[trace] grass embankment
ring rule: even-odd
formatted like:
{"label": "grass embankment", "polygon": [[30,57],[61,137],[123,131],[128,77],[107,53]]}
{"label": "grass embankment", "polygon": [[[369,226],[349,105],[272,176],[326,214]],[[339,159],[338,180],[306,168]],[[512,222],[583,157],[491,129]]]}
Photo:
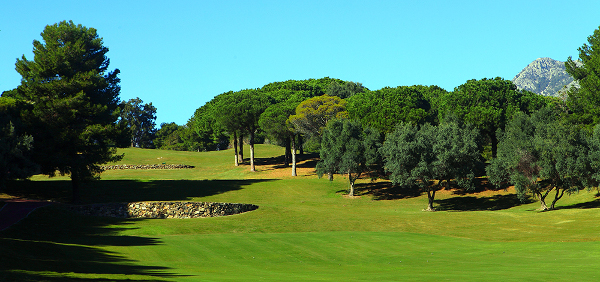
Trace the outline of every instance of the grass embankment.
{"label": "grass embankment", "polygon": [[[468,195],[445,190],[437,195],[436,205],[440,211],[434,213],[422,212],[426,204],[426,196],[401,194],[384,183],[371,184],[366,179],[359,188],[360,197],[348,198],[343,195],[348,182],[340,176],[333,182],[317,178],[312,171],[313,161],[301,162],[300,176],[292,178],[289,168],[279,168],[277,158],[284,150],[273,146],[257,146],[258,173],[250,173],[248,166],[233,167],[233,153],[227,151],[198,153],[132,149],[126,149],[123,164],[178,163],[194,165],[194,169],[162,171],[108,171],[102,175],[103,180],[89,185],[83,194],[86,202],[135,201],[206,201],[251,203],[261,206],[257,211],[228,217],[178,220],[122,219],[78,216],[52,207],[37,211],[24,221],[0,234],[1,279],[33,280],[111,280],[229,281],[250,280],[292,281],[307,280],[350,281],[439,281],[561,281],[565,280],[596,281],[600,276],[597,270],[600,265],[600,231],[598,201],[594,193],[583,192],[561,200],[555,212],[537,212],[538,203],[521,204],[510,191],[482,191]],[[13,183],[34,192],[41,197],[47,197],[47,188],[63,192],[54,198],[67,199],[69,184],[66,178],[35,177],[34,181]]]}

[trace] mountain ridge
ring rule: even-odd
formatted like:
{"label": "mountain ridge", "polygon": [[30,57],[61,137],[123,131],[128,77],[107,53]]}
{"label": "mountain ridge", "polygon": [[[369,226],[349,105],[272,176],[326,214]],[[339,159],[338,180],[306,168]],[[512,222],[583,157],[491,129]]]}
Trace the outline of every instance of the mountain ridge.
{"label": "mountain ridge", "polygon": [[535,60],[528,65],[512,79],[513,83],[521,90],[527,90],[545,96],[560,96],[567,88],[574,86],[578,86],[571,76],[566,71],[565,62],[552,59],[553,58],[543,57]]}

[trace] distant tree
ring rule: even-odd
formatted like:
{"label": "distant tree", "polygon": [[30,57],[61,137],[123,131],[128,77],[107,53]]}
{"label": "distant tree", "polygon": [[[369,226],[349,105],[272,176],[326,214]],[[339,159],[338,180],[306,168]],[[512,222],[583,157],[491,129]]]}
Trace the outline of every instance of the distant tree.
{"label": "distant tree", "polygon": [[[596,171],[590,157],[590,148],[588,138],[583,131],[572,125],[562,122],[557,112],[551,108],[545,108],[529,116],[519,111],[506,127],[506,132],[502,135],[498,149],[498,157],[492,160],[490,165],[487,169],[487,173],[491,182],[498,186],[513,184],[520,199],[525,199],[527,194],[531,194],[539,200],[541,205],[541,210],[553,210],[557,201],[562,198],[565,193],[570,194],[596,185],[593,177]],[[549,207],[546,203],[546,198],[553,190],[555,195]]]}
{"label": "distant tree", "polygon": [[292,101],[287,101],[275,104],[268,107],[260,116],[259,123],[261,129],[274,139],[285,145],[286,150],[285,151],[284,165],[288,167],[292,157],[291,147],[292,139],[295,139],[296,134],[292,127],[287,122],[288,118],[295,113],[295,109],[299,103]]}
{"label": "distant tree", "polygon": [[250,170],[255,172],[254,157],[254,151],[255,135],[259,127],[258,123],[260,116],[272,103],[272,99],[261,90],[253,89],[248,89],[239,91],[227,93],[221,98],[215,106],[216,120],[222,127],[233,133],[235,143],[237,134],[249,136],[250,154]]}
{"label": "distant tree", "polygon": [[386,87],[382,89],[374,91],[368,91],[355,95],[348,99],[348,112],[351,118],[359,119],[363,124],[371,126],[382,132],[391,132],[397,124],[404,122],[416,124],[422,124],[426,122],[434,122],[436,117],[431,105],[427,97],[436,97],[447,92],[436,86],[400,86],[395,88]]}
{"label": "distant tree", "polygon": [[128,128],[131,135],[131,147],[150,148],[154,147],[153,142],[156,131],[156,126],[155,122],[156,118],[156,108],[150,103],[143,104],[143,102],[139,97],[125,102],[121,102],[120,107],[121,107],[120,122],[124,127]]}
{"label": "distant tree", "polygon": [[156,133],[156,137],[154,143],[157,149],[174,150],[183,150],[183,141],[179,133],[180,126],[173,122],[169,123],[161,123],[160,128]]}
{"label": "distant tree", "polygon": [[[240,121],[243,113],[239,112],[240,108],[234,106],[241,102],[241,96],[235,92],[230,91],[218,95],[214,99],[214,105],[210,113],[214,119],[215,125],[221,130],[231,136],[233,142],[235,167],[236,166],[243,162],[243,127]],[[238,143],[239,145],[239,152],[238,149]]]}
{"label": "distant tree", "polygon": [[[217,118],[216,107],[219,100],[225,95],[218,95],[201,107],[197,109],[188,122],[188,126],[196,133],[199,145],[199,149],[203,151],[227,149],[229,142],[229,137],[224,127],[217,122]],[[236,148],[236,162],[237,160],[237,146]]]}
{"label": "distant tree", "polygon": [[100,165],[121,159],[122,155],[116,155],[116,149],[112,146],[123,134],[117,124],[119,100],[118,96],[120,91],[118,74],[119,70],[108,72],[109,59],[105,56],[108,51],[95,29],[73,24],[73,22],[63,21],[57,24],[46,26],[41,34],[43,42],[33,40],[34,61],[27,60],[24,56],[16,61],[16,70],[22,77],[21,84],[13,94],[18,99],[30,104],[33,108],[21,112],[21,116],[34,140],[34,161],[40,165],[42,173],[52,176],[56,174],[70,174],[72,181],[74,202],[79,200],[80,182],[88,180],[97,179],[101,171]]}
{"label": "distant tree", "polygon": [[344,83],[339,83],[336,81],[332,81],[329,87],[325,93],[330,96],[336,96],[345,99],[350,97],[358,93],[361,93],[367,90],[361,83],[357,83],[349,81]]}
{"label": "distant tree", "polygon": [[305,134],[308,138],[315,139],[317,144],[320,142],[320,138],[324,128],[329,120],[343,118],[347,118],[348,114],[345,109],[346,105],[346,101],[338,97],[324,95],[322,96],[314,97],[304,101],[297,106],[295,115],[289,117],[288,122],[293,125],[294,129],[301,134]]}
{"label": "distant tree", "polygon": [[33,143],[33,139],[31,135],[26,135],[22,123],[20,122],[19,113],[25,106],[20,104],[14,99],[10,98],[0,97],[0,192],[5,186],[6,180],[15,179],[25,179],[30,177],[37,171],[38,167],[30,160]]}
{"label": "distant tree", "polygon": [[254,147],[256,134],[260,127],[259,124],[259,120],[261,115],[273,102],[270,96],[259,90],[243,90],[239,92],[242,97],[241,99],[241,103],[236,105],[241,113],[242,113],[241,120],[242,129],[249,135],[250,155],[250,170],[255,172],[255,161],[254,163],[255,152]]}
{"label": "distant tree", "polygon": [[320,154],[320,160],[317,166],[317,172],[320,178],[324,173],[330,174],[334,173],[347,174],[349,182],[349,196],[354,196],[354,190],[355,182],[363,173],[368,172],[370,166],[380,159],[377,153],[379,132],[372,129],[364,129],[360,122],[355,120],[341,119],[337,119],[329,122],[323,132]]}
{"label": "distant tree", "polygon": [[417,186],[428,194],[428,202],[427,211],[434,211],[433,205],[436,191],[444,188],[449,189],[453,183],[459,186],[468,189],[474,188],[472,182],[481,157],[479,153],[479,134],[477,130],[469,126],[464,126],[454,122],[449,122],[435,126],[428,124],[417,126],[407,123],[403,123],[397,126],[395,130],[387,135],[380,151],[384,160],[385,170],[390,173],[389,178],[396,185],[407,187]]}
{"label": "distant tree", "polygon": [[579,61],[574,61],[570,56],[565,64],[567,72],[579,83],[580,87],[578,88],[573,87],[569,90],[568,95],[567,104],[572,112],[569,118],[572,122],[585,125],[589,129],[600,122],[600,28],[595,30],[593,34],[587,38],[588,43],[579,48]]}
{"label": "distant tree", "polygon": [[441,97],[439,108],[440,120],[443,120],[447,115],[452,115],[468,123],[472,124],[480,130],[482,134],[489,138],[491,145],[492,157],[496,157],[497,151],[498,139],[495,132],[499,129],[503,129],[507,123],[516,112],[520,111],[526,113],[530,113],[541,108],[546,106],[549,102],[543,96],[527,91],[519,91],[511,81],[497,77],[493,79],[470,80],[454,89],[454,92],[451,92]]}

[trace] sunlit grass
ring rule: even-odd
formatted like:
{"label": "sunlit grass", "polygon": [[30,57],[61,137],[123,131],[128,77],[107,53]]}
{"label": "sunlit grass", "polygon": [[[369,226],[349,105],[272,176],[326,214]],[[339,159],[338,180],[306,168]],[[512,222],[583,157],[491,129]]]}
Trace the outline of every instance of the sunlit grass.
{"label": "sunlit grass", "polygon": [[[511,191],[486,191],[463,194],[446,191],[436,194],[437,212],[423,212],[427,201],[424,195],[390,195],[383,197],[367,187],[369,180],[361,180],[357,197],[346,198],[347,180],[337,175],[333,182],[318,178],[308,168],[298,177],[290,177],[289,168],[280,167],[275,158],[283,154],[283,149],[275,146],[257,145],[257,156],[262,162],[257,173],[250,172],[247,164],[234,168],[232,152],[181,152],[154,150],[125,149],[122,164],[175,163],[194,165],[194,169],[143,171],[106,171],[101,180],[86,186],[83,196],[85,202],[144,201],[148,200],[238,202],[260,205],[257,211],[226,217],[172,220],[122,219],[78,216],[55,207],[41,209],[22,222],[0,234],[1,265],[0,280],[62,281],[66,279],[81,280],[111,280],[231,281],[248,280],[288,281],[311,280],[344,281],[512,281],[562,281],[567,280],[596,281],[600,255],[599,201],[595,192],[583,191],[560,200],[556,211],[538,212],[538,202],[520,203]],[[64,195],[56,198],[68,198],[69,179],[36,176],[32,182],[16,182],[42,196],[49,189],[60,190]]]}

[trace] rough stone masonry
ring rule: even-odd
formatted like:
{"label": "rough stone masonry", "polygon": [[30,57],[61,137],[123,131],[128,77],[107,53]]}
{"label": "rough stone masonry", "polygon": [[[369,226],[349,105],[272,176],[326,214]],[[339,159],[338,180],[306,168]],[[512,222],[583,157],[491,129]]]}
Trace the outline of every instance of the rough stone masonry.
{"label": "rough stone masonry", "polygon": [[115,217],[120,218],[190,218],[211,217],[232,215],[254,210],[258,209],[258,206],[250,204],[232,203],[196,202],[132,202],[130,203],[116,203],[70,206],[66,206],[66,208],[82,215]]}

